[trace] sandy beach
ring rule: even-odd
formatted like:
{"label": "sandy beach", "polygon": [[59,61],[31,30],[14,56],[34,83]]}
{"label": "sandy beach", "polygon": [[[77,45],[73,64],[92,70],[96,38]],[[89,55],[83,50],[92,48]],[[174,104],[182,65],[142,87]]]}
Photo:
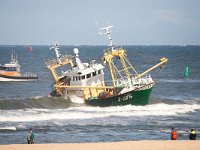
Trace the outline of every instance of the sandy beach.
{"label": "sandy beach", "polygon": [[4,145],[0,145],[0,150],[23,150],[50,150],[81,150],[198,150],[200,147],[200,141],[191,141],[187,140],[173,141],[168,140],[164,141],[133,141],[119,142],[99,143],[79,143],[59,144],[34,144],[30,145],[26,144],[18,144]]}

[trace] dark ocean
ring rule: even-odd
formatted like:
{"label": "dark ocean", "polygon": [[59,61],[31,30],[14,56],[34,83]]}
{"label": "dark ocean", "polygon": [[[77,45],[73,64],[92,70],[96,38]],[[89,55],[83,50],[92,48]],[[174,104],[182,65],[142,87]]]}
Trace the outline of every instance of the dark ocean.
{"label": "dark ocean", "polygon": [[[170,140],[170,128],[175,127],[178,133],[178,139],[183,140],[187,140],[191,127],[197,131],[197,139],[200,139],[200,46],[189,45],[185,46],[123,46],[127,51],[129,59],[139,73],[159,62],[160,57],[167,57],[169,60],[168,64],[162,69],[159,68],[151,72],[151,76],[156,82],[150,98],[150,104],[146,106],[129,106],[110,107],[104,108],[87,106],[84,104],[72,102],[67,99],[50,97],[51,87],[53,82],[52,77],[44,62],[54,56],[54,50],[49,50],[50,46],[36,46],[32,45],[32,52],[27,51],[29,46],[0,46],[0,64],[9,63],[12,51],[15,50],[20,64],[22,72],[35,72],[39,77],[38,81],[30,82],[0,82],[0,144],[26,143],[26,139],[29,127],[35,132],[36,139],[36,143],[67,143],[100,142],[139,140]],[[101,57],[106,46],[60,46],[62,54],[72,54],[75,47],[79,49],[80,55],[82,62],[88,62],[94,59],[101,63]],[[184,72],[187,65],[189,68],[189,76],[184,78]],[[109,77],[106,69],[106,79]]]}

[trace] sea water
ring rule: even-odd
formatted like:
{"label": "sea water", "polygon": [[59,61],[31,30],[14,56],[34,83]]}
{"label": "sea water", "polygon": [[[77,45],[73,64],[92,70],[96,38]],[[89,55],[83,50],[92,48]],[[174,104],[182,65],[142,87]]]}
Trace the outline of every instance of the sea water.
{"label": "sea water", "polygon": [[[71,102],[70,100],[60,97],[55,98],[49,95],[53,81],[51,74],[45,65],[45,61],[54,57],[54,51],[49,49],[51,46],[32,46],[32,52],[27,51],[29,46],[0,46],[0,64],[9,63],[12,51],[15,50],[20,64],[22,72],[31,72],[36,73],[39,77],[38,81],[30,82],[0,82],[0,144],[26,143],[26,138],[29,128],[32,128],[36,136],[36,143],[59,143],[92,142],[126,141],[133,140],[170,140],[170,129],[174,126],[178,133],[178,139],[183,140],[188,139],[190,129],[193,128],[197,131],[197,139],[200,139],[200,58],[200,46],[189,45],[187,46],[123,46],[127,51],[129,58],[131,62],[138,72],[144,71],[159,62],[161,56],[167,57],[169,60],[165,67],[154,70],[151,75],[156,82],[150,98],[150,104],[145,106],[133,106],[129,105],[125,106],[109,107],[102,108],[100,107],[92,107],[75,101]],[[73,54],[73,49],[77,47],[80,53],[80,57],[83,62],[89,62],[94,59],[98,62],[102,62],[101,57],[106,46],[60,46],[62,55]],[[185,66],[189,66],[189,77],[184,77]],[[105,70],[106,79],[109,80],[108,73],[108,69]]]}

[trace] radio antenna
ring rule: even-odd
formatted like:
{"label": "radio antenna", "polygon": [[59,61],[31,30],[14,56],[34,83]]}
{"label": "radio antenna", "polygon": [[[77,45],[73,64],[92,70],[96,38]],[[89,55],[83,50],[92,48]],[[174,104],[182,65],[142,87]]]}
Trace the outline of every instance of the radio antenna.
{"label": "radio antenna", "polygon": [[94,18],[97,28],[99,35],[103,35],[104,34],[105,36],[106,34],[109,40],[109,47],[110,45],[112,52],[114,50],[113,46],[113,42],[111,37],[111,33],[112,31],[113,25],[109,25],[108,21],[107,20],[108,26],[107,27],[99,28],[95,15]]}

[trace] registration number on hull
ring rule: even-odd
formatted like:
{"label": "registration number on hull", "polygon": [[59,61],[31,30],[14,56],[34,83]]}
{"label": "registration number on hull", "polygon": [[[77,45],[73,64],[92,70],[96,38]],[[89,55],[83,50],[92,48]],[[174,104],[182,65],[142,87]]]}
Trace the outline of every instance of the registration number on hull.
{"label": "registration number on hull", "polygon": [[118,97],[118,102],[130,100],[128,99],[132,99],[132,94],[129,93],[121,97]]}

